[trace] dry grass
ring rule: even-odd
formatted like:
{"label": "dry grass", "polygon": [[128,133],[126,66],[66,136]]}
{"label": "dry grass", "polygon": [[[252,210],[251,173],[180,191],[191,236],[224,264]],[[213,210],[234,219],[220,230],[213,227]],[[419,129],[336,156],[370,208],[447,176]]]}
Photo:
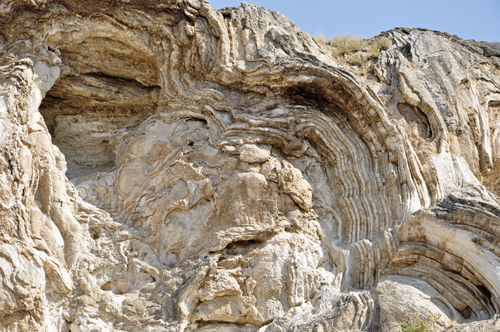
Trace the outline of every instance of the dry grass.
{"label": "dry grass", "polygon": [[370,68],[368,61],[379,56],[380,51],[389,49],[392,45],[392,41],[390,37],[382,37],[366,39],[362,39],[358,36],[348,34],[344,35],[337,35],[331,38],[327,38],[323,35],[319,35],[315,37],[316,41],[321,44],[325,45],[331,49],[333,57],[339,58],[354,66],[359,67],[360,71],[355,71],[356,74],[361,75],[366,75]]}
{"label": "dry grass", "polygon": [[401,331],[408,332],[430,332],[434,325],[436,323],[441,319],[441,314],[431,314],[429,320],[424,320],[420,318],[418,313],[413,314],[409,314],[407,320],[401,327]]}
{"label": "dry grass", "polygon": [[356,75],[361,76],[362,76],[366,75],[369,69],[368,61],[362,56],[358,53],[345,53],[343,57],[344,60],[348,63],[358,68],[353,71]]}

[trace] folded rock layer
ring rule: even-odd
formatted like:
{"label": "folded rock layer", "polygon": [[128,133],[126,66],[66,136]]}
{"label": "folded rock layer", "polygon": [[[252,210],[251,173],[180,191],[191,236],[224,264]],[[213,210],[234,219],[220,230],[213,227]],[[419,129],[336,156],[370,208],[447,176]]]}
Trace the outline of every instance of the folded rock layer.
{"label": "folded rock layer", "polygon": [[419,29],[397,29],[382,33],[393,45],[371,61],[373,69],[363,77],[279,13],[244,3],[239,7],[216,10],[203,0],[112,1],[88,0],[8,0],[0,4],[0,326],[0,331],[179,331],[275,332],[282,331],[398,331],[411,315],[418,315],[425,321],[435,318],[435,327],[456,328],[475,320],[492,327],[500,310],[500,197],[500,73],[500,46],[496,43],[465,41],[449,34]]}

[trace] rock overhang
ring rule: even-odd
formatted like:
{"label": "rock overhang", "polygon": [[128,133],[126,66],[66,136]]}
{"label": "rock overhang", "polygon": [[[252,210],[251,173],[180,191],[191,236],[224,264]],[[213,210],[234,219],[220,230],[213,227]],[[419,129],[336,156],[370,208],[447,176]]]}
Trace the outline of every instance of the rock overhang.
{"label": "rock overhang", "polygon": [[[112,308],[158,317],[152,324],[190,330],[216,328],[256,330],[262,326],[306,329],[311,322],[329,328],[369,328],[378,324],[387,330],[398,320],[376,322],[376,309],[393,310],[385,304],[401,300],[383,289],[385,284],[396,281],[401,288],[412,287],[445,304],[435,308],[420,302],[401,310],[417,310],[424,315],[441,310],[444,326],[452,319],[485,319],[497,311],[498,276],[480,266],[495,266],[497,210],[498,199],[483,188],[477,171],[490,172],[499,149],[489,142],[497,136],[494,122],[499,95],[495,76],[479,65],[485,60],[452,37],[422,30],[390,30],[395,46],[379,55],[373,75],[364,79],[341,67],[328,51],[282,16],[249,4],[217,11],[202,1],[108,3],[104,2],[38,1],[29,3],[14,1],[7,10],[20,14],[4,20],[12,29],[4,34],[3,53],[7,78],[14,78],[21,95],[8,82],[2,86],[12,118],[3,125],[28,142],[10,160],[29,160],[37,172],[21,171],[27,190],[22,204],[32,217],[26,225],[18,211],[3,215],[6,220],[24,225],[31,240],[23,240],[38,259],[44,260],[43,269],[24,263],[13,263],[13,269],[37,271],[51,281],[41,301],[54,302],[52,291],[75,298],[69,305],[60,307],[68,318],[65,323],[55,312],[47,316],[72,330],[105,326],[109,329],[146,326],[107,309],[87,319],[92,308]],[[475,64],[466,83],[454,92],[450,90],[461,75],[433,79],[440,71],[463,66],[462,56]],[[421,52],[457,50],[455,56],[431,57],[432,67],[419,62],[415,47]],[[32,328],[42,327],[44,319],[34,306],[10,305],[16,313],[38,315]],[[66,155],[68,173],[77,189],[64,179],[64,158],[50,140]],[[11,43],[17,30],[30,31],[22,42]],[[15,152],[15,137],[5,142]],[[92,293],[92,299],[83,297],[82,290]],[[29,120],[16,122],[16,114]],[[66,269],[73,274],[70,286]],[[385,302],[377,304],[376,292]],[[111,213],[113,220],[95,205]],[[31,60],[14,60],[17,55]]]}

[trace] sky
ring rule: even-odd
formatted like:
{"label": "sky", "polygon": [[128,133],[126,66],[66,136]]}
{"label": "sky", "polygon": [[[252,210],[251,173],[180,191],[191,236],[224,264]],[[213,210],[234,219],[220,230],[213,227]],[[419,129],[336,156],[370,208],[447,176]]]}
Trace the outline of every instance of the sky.
{"label": "sky", "polygon": [[[265,7],[280,12],[285,15],[300,28],[314,36],[320,34],[329,37],[340,34],[351,34],[366,38],[372,37],[382,32],[398,27],[406,27],[423,28],[445,32],[456,35],[463,39],[474,39],[478,41],[500,42],[500,0],[341,0],[247,0],[246,2]],[[225,7],[239,6],[242,1],[232,0],[208,0],[213,7],[219,9]]]}

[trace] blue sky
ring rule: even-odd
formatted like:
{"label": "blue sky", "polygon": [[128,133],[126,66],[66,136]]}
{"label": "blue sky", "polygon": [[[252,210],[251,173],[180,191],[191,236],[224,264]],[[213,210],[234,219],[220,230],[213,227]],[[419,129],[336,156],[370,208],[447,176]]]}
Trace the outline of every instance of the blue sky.
{"label": "blue sky", "polygon": [[[376,35],[382,31],[390,30],[395,27],[418,27],[446,32],[457,35],[464,39],[474,39],[479,41],[500,42],[500,0],[345,0],[341,1],[331,0],[247,0],[246,2],[265,7],[284,14],[303,30],[314,36],[321,33],[327,37],[339,34],[348,34],[358,35],[364,38]],[[218,9],[231,6],[239,6],[242,1],[232,0],[208,0],[211,5]]]}

